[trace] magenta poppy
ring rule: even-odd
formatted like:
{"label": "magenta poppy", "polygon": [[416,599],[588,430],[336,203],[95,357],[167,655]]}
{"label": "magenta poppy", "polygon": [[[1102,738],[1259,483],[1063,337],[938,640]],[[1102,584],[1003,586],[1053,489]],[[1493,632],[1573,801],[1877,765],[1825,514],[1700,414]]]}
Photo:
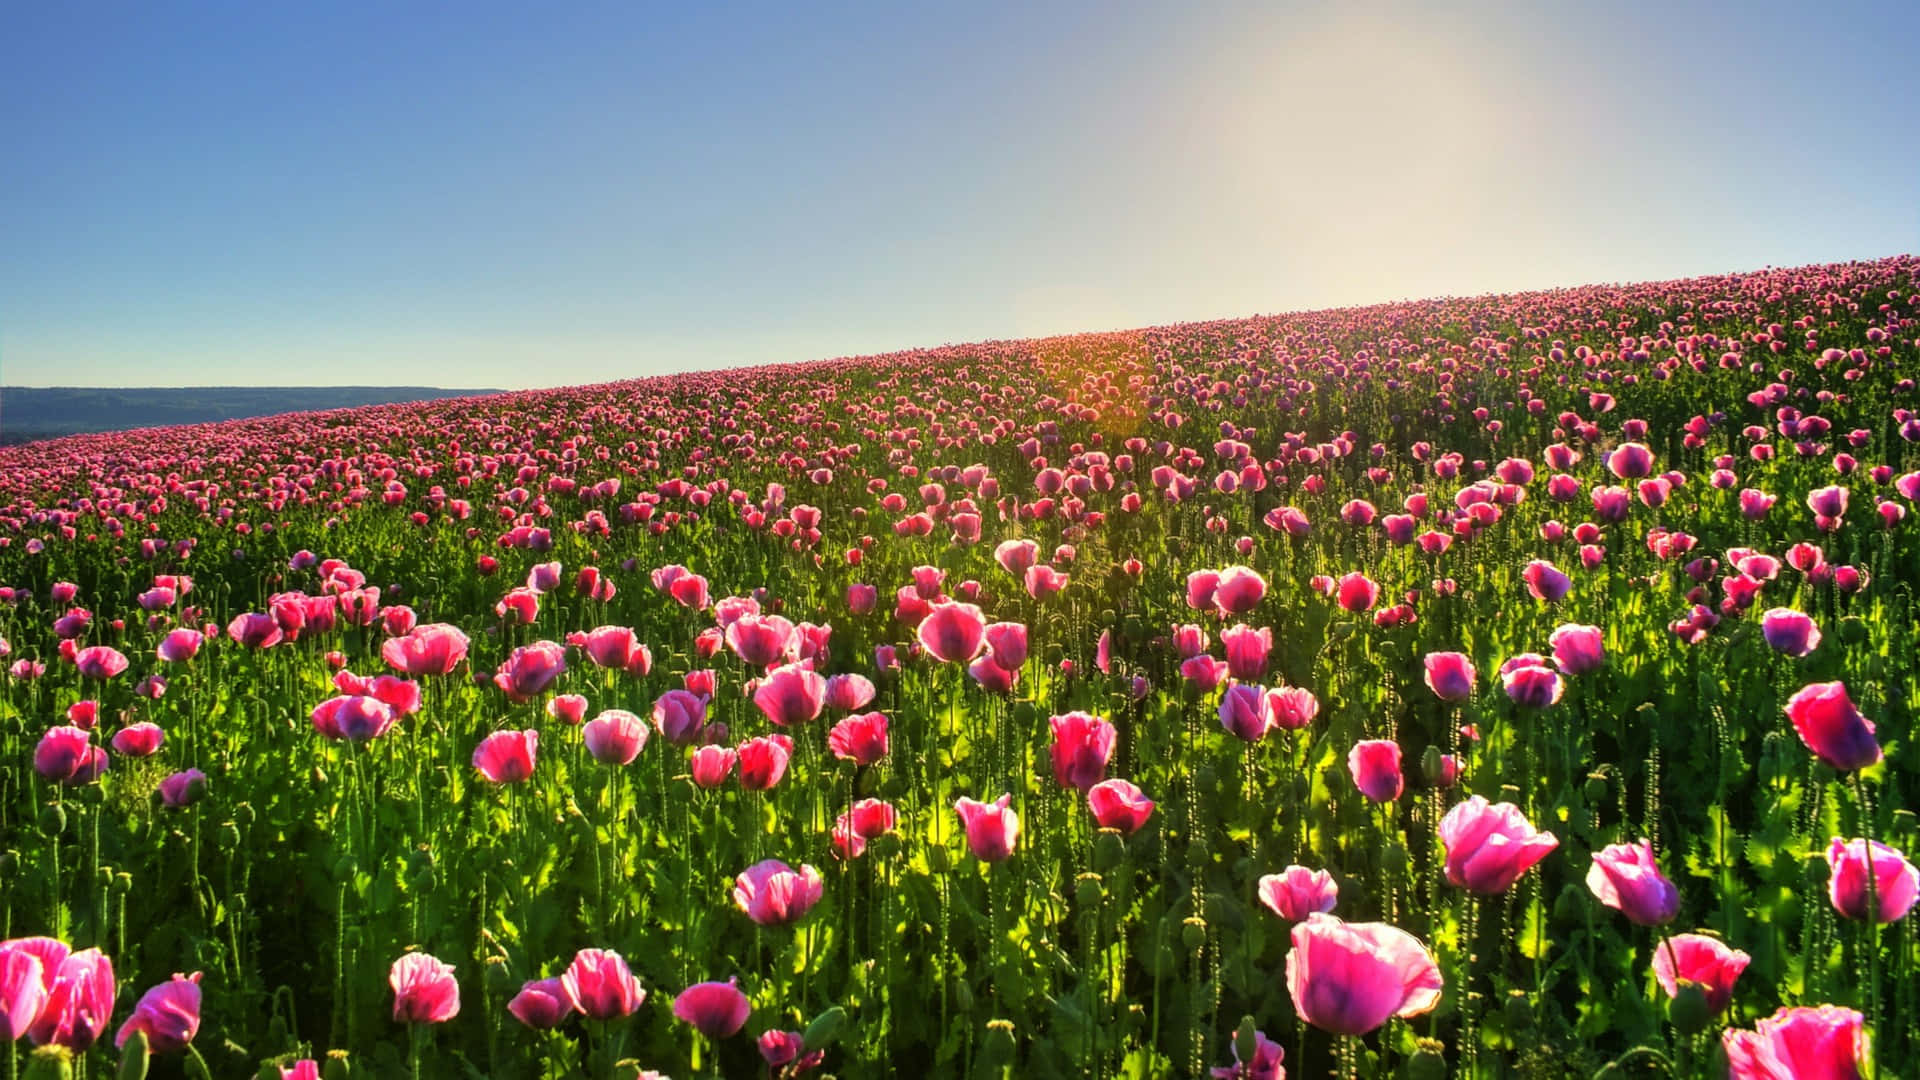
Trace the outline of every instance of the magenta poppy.
{"label": "magenta poppy", "polygon": [[1429,1012],[1439,1001],[1444,981],[1436,963],[1419,941],[1405,931],[1380,923],[1351,924],[1317,911],[1295,925],[1291,933],[1292,950],[1286,960],[1286,981],[1298,1015],[1309,1024],[1336,1035],[1365,1035],[1394,1017],[1409,1018]]}
{"label": "magenta poppy", "polygon": [[1450,883],[1476,893],[1494,895],[1505,891],[1523,874],[1558,846],[1553,833],[1535,830],[1518,807],[1510,803],[1490,804],[1484,797],[1476,795],[1450,810],[1439,825],[1439,836],[1445,847],[1445,876]]}

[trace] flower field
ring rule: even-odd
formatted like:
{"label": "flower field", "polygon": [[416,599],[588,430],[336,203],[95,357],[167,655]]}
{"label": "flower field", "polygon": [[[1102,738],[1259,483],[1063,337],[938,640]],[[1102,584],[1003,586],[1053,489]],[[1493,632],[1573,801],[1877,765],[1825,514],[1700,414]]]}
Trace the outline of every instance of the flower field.
{"label": "flower field", "polygon": [[12,1076],[403,1077],[1217,1077],[1901,1076],[1920,1049],[1915,703],[1920,697],[1920,257],[1676,281],[1416,302],[59,440],[0,451],[0,999]]}

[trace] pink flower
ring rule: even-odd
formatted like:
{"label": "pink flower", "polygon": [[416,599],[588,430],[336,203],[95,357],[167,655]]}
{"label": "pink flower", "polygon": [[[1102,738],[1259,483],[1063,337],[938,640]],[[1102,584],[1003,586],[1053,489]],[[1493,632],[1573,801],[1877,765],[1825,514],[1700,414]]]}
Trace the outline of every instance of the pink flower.
{"label": "pink flower", "polygon": [[1338,887],[1331,874],[1324,870],[1313,870],[1297,865],[1289,865],[1282,873],[1262,876],[1258,881],[1257,894],[1260,901],[1282,919],[1297,922],[1307,919],[1311,914],[1332,912],[1338,901]]}
{"label": "pink flower", "polygon": [[566,971],[560,978],[563,992],[574,1009],[589,1019],[608,1020],[629,1016],[644,1002],[647,995],[621,955],[611,950],[589,948],[578,951]]}
{"label": "pink flower", "polygon": [[573,1011],[572,1003],[567,998],[562,979],[556,977],[526,982],[521,989],[507,1004],[508,1011],[527,1027],[537,1030],[551,1029],[563,1022]]}
{"label": "pink flower", "polygon": [[1343,610],[1357,614],[1371,610],[1377,602],[1379,586],[1360,571],[1353,571],[1339,577],[1336,587],[1336,601]]}
{"label": "pink flower", "polygon": [[711,790],[721,785],[730,774],[738,760],[738,752],[730,748],[713,744],[698,747],[689,757],[689,769],[691,778],[698,787]]}
{"label": "pink flower", "polygon": [[163,662],[178,663],[190,660],[196,655],[204,640],[202,632],[187,628],[177,628],[170,631],[156,648],[156,657]]}
{"label": "pink flower", "polygon": [[[1920,897],[1920,871],[1896,849],[1877,841],[1871,843],[1871,868],[1869,872],[1868,842],[1862,839],[1846,841],[1834,836],[1825,855],[1830,868],[1829,897],[1835,910],[1850,918],[1889,923],[1906,917]],[[1877,910],[1870,908],[1870,896],[1877,901]]]}
{"label": "pink flower", "polygon": [[492,681],[515,703],[524,703],[546,690],[566,669],[565,648],[554,641],[542,640],[515,649],[497,669]]}
{"label": "pink flower", "polygon": [[804,662],[777,667],[768,673],[754,693],[753,702],[772,723],[784,727],[808,722],[818,717],[824,708],[827,681]]}
{"label": "pink flower", "polygon": [[1113,725],[1105,720],[1083,712],[1051,716],[1050,723],[1054,736],[1051,752],[1053,774],[1059,784],[1085,792],[1102,779],[1113,751],[1117,733]]}
{"label": "pink flower", "polygon": [[1605,905],[1621,912],[1632,922],[1644,926],[1658,926],[1671,921],[1679,911],[1680,895],[1676,886],[1660,872],[1649,840],[1641,840],[1635,843],[1610,845],[1592,855],[1592,864],[1585,880],[1589,889]]}
{"label": "pink flower", "polygon": [[626,710],[610,709],[601,712],[583,727],[582,736],[589,753],[600,763],[623,766],[632,762],[644,748],[649,736],[647,724],[638,716]]}
{"label": "pink flower", "polygon": [[848,717],[835,724],[828,735],[828,746],[837,758],[854,762],[858,766],[871,765],[888,754],[888,722],[886,716],[878,711]]}
{"label": "pink flower", "polygon": [[820,900],[823,890],[823,881],[818,871],[810,865],[804,865],[797,871],[778,859],[767,859],[751,867],[737,876],[732,894],[736,906],[754,922],[762,926],[784,926],[798,921]]}
{"label": "pink flower", "polygon": [[1046,600],[1063,590],[1069,582],[1071,575],[1057,571],[1047,564],[1038,564],[1027,568],[1024,577],[1024,584],[1027,592],[1034,600]]}
{"label": "pink flower", "polygon": [[1246,682],[1256,682],[1264,677],[1273,640],[1272,629],[1264,627],[1258,629],[1242,624],[1237,624],[1221,632],[1221,641],[1225,650],[1228,669],[1233,678]]}
{"label": "pink flower", "polygon": [[1439,836],[1446,848],[1445,871],[1448,882],[1483,895],[1499,895],[1558,845],[1553,833],[1534,830],[1518,807],[1509,803],[1492,804],[1477,794],[1449,811],[1439,826]]}
{"label": "pink flower", "polygon": [[685,573],[670,582],[666,588],[667,592],[674,601],[684,607],[696,611],[705,610],[711,601],[709,583],[703,576],[689,573]]}
{"label": "pink flower", "polygon": [[1822,636],[1816,622],[1809,615],[1784,607],[1776,607],[1765,612],[1761,619],[1762,634],[1769,646],[1787,656],[1797,658],[1806,656],[1819,646]]}
{"label": "pink flower", "polygon": [[1009,622],[997,622],[985,626],[984,634],[989,654],[995,664],[1009,671],[1018,671],[1026,662],[1028,655],[1028,629],[1024,624]]}
{"label": "pink flower", "polygon": [[1516,705],[1535,708],[1545,708],[1559,702],[1564,692],[1564,682],[1558,673],[1536,654],[1523,654],[1502,665],[1500,671],[1503,687],[1509,697]]}
{"label": "pink flower", "polygon": [[192,1041],[199,1027],[201,1003],[200,971],[188,976],[173,974],[171,981],[149,989],[138,1002],[133,1013],[116,1034],[115,1047],[122,1047],[135,1031],[145,1032],[152,1053],[167,1053],[183,1049]]}
{"label": "pink flower", "polygon": [[1348,761],[1350,772],[1356,786],[1366,798],[1375,802],[1388,802],[1398,798],[1405,788],[1401,765],[1402,754],[1398,744],[1390,740],[1363,740],[1355,744],[1349,752]]}
{"label": "pink flower", "polygon": [[69,953],[65,945],[46,939],[29,939],[17,944],[34,953],[42,961],[42,979],[46,992],[44,1004],[26,1032],[33,1045],[60,1045],[80,1054],[90,1048],[107,1030],[113,1010],[117,988],[110,961],[97,949]]}
{"label": "pink flower", "polygon": [[965,797],[958,799],[954,807],[964,826],[969,846],[975,857],[987,862],[999,862],[1009,858],[1017,844],[1020,828],[1019,816],[1010,808],[1011,794],[1003,794],[995,803],[984,803]]}
{"label": "pink flower", "polygon": [[654,703],[652,713],[654,723],[659,732],[674,745],[685,745],[693,741],[705,725],[709,697],[688,690],[676,689],[664,692]]}
{"label": "pink flower", "polygon": [[1818,518],[1838,519],[1846,515],[1850,492],[1846,487],[1835,485],[1825,487],[1811,491],[1807,497],[1807,504]]}
{"label": "pink flower", "polygon": [[522,731],[507,730],[491,733],[476,747],[472,760],[473,766],[488,780],[495,783],[521,782],[531,778],[535,766],[538,731],[530,729]]}
{"label": "pink flower", "polygon": [[1250,684],[1232,684],[1223,692],[1218,709],[1218,715],[1223,729],[1249,743],[1256,742],[1264,736],[1271,726],[1266,697],[1262,687]]}
{"label": "pink flower", "polygon": [[129,663],[127,657],[109,646],[93,646],[79,651],[74,660],[80,675],[85,678],[110,679],[125,671]]}
{"label": "pink flower", "polygon": [[980,650],[985,640],[985,620],[980,608],[972,604],[952,602],[936,606],[921,622],[917,631],[919,640],[929,653],[942,662],[964,663],[971,661]]}
{"label": "pink flower", "polygon": [[533,565],[529,571],[526,581],[526,588],[536,593],[548,593],[558,587],[562,573],[562,564],[556,561]]}
{"label": "pink flower", "polygon": [[857,616],[869,614],[877,607],[878,593],[877,588],[871,584],[853,583],[848,586],[846,598],[849,613]]}
{"label": "pink flower", "polygon": [[1017,577],[1023,577],[1027,569],[1036,564],[1038,559],[1039,549],[1038,543],[1030,539],[1005,540],[995,548],[994,558],[1008,573]]}
{"label": "pink flower", "polygon": [[460,1007],[459,987],[454,975],[455,968],[426,953],[407,953],[398,958],[391,967],[389,982],[395,995],[392,1016],[396,1023],[442,1023],[457,1015]]}
{"label": "pink flower", "polygon": [[1599,627],[1575,624],[1562,624],[1550,634],[1549,639],[1554,661],[1561,671],[1568,675],[1580,675],[1599,670],[1605,663],[1604,639]]}
{"label": "pink flower", "polygon": [[1201,627],[1194,624],[1186,624],[1175,628],[1172,635],[1172,641],[1176,651],[1183,660],[1192,658],[1206,653],[1210,643],[1209,634]]}
{"label": "pink flower", "polygon": [[579,726],[585,718],[585,711],[589,705],[588,699],[583,695],[575,694],[559,694],[550,699],[545,706],[549,716],[570,726]]}
{"label": "pink flower", "polygon": [[496,604],[494,609],[497,616],[511,623],[531,624],[538,618],[540,594],[531,589],[522,587],[509,590]]}
{"label": "pink flower", "polygon": [[111,744],[114,751],[124,756],[145,758],[157,752],[164,741],[164,731],[151,722],[141,722],[130,725],[114,735]]}
{"label": "pink flower", "polygon": [[1221,571],[1217,579],[1213,602],[1223,615],[1240,615],[1252,611],[1264,599],[1268,584],[1259,574],[1250,568],[1242,566],[1234,566]]}
{"label": "pink flower", "polygon": [[769,790],[778,784],[785,772],[793,751],[792,739],[784,735],[776,735],[745,740],[737,749],[741,785],[745,790],[762,791]]}
{"label": "pink flower", "polygon": [[1098,782],[1087,790],[1088,806],[1100,827],[1116,829],[1125,835],[1131,835],[1138,831],[1152,815],[1156,805],[1136,786],[1127,780],[1115,778]]}
{"label": "pink flower", "polygon": [[1536,599],[1551,603],[1560,601],[1571,589],[1571,580],[1551,563],[1537,559],[1529,562],[1521,574],[1530,594]]}
{"label": "pink flower", "polygon": [[705,982],[689,987],[675,998],[673,1009],[675,1017],[691,1025],[709,1039],[727,1038],[739,1032],[750,1016],[751,1006],[748,997],[738,989],[737,979],[730,979],[726,982]]}
{"label": "pink flower", "polygon": [[183,808],[197,801],[204,794],[207,784],[207,778],[201,770],[192,768],[171,774],[159,783],[158,792],[164,805],[170,808]]}
{"label": "pink flower", "polygon": [[1728,1058],[1730,1080],[1856,1080],[1865,1075],[1864,1064],[1868,1050],[1863,1017],[1858,1011],[1832,1005],[1813,1007],[1782,1007],[1770,1017],[1760,1020],[1753,1031],[1727,1029],[1721,1039]]}
{"label": "pink flower", "polygon": [[638,641],[635,632],[631,628],[615,626],[601,626],[584,634],[580,643],[590,660],[599,668],[619,670],[636,677],[643,677],[651,671],[652,657],[646,646]]}
{"label": "pink flower", "polygon": [[1207,693],[1218,687],[1230,674],[1230,665],[1209,655],[1201,654],[1190,657],[1180,664],[1180,672],[1183,678],[1194,684],[1200,693]]}
{"label": "pink flower", "polygon": [[1657,980],[1670,997],[1677,997],[1683,982],[1699,985],[1705,994],[1710,1008],[1715,1014],[1725,1009],[1730,1002],[1735,983],[1752,958],[1744,952],[1732,949],[1717,939],[1699,934],[1678,934],[1668,938],[1655,946],[1653,970]]}
{"label": "pink flower", "polygon": [[342,695],[327,700],[314,708],[310,714],[313,728],[325,737],[336,740],[366,741],[384,735],[397,720],[395,711],[386,703],[367,695]]}
{"label": "pink flower", "polygon": [[105,749],[91,745],[89,732],[71,725],[60,725],[49,729],[37,743],[33,757],[35,770],[44,778],[68,786],[76,786],[92,782],[109,768]]}
{"label": "pink flower", "polygon": [[1450,702],[1464,702],[1472,697],[1477,674],[1469,658],[1459,652],[1437,652],[1424,656],[1425,681],[1434,694],[1442,700]]}
{"label": "pink flower", "polygon": [[853,673],[843,673],[827,677],[825,689],[825,706],[841,712],[852,712],[868,705],[876,696],[876,689],[872,681],[861,675]]}
{"label": "pink flower", "polygon": [[1220,580],[1220,572],[1212,570],[1201,570],[1189,573],[1186,582],[1186,602],[1190,608],[1200,611],[1211,611],[1215,609],[1215,599]]}
{"label": "pink flower", "polygon": [[381,647],[382,658],[396,671],[414,677],[449,674],[467,655],[469,640],[463,632],[448,623],[419,624],[404,636],[389,638]]}
{"label": "pink flower", "polygon": [[1339,1035],[1364,1035],[1379,1027],[1392,1017],[1410,1018],[1428,1012],[1438,1003],[1444,981],[1432,957],[1413,935],[1381,923],[1349,924],[1327,914],[1314,913],[1292,927],[1292,949],[1286,961],[1286,981],[1298,1015],[1317,1028]]}
{"label": "pink flower", "polygon": [[794,1031],[768,1030],[756,1040],[758,1048],[770,1071],[779,1077],[796,1077],[817,1066],[824,1060],[824,1049],[806,1052],[802,1033]]}
{"label": "pink flower", "polygon": [[1794,694],[1785,705],[1785,712],[1805,745],[1823,761],[1841,772],[1862,768],[1882,760],[1883,752],[1876,739],[1874,725],[1863,717],[1851,701],[1843,682],[1809,684]]}
{"label": "pink flower", "polygon": [[1301,687],[1279,686],[1266,691],[1264,699],[1268,717],[1269,729],[1300,730],[1308,726],[1317,715],[1319,704],[1315,696],[1311,691]]}
{"label": "pink flower", "polygon": [[30,938],[0,941],[0,1031],[10,1043],[24,1036],[41,1014],[55,976],[68,951],[67,945],[49,938]]}
{"label": "pink flower", "polygon": [[795,627],[790,621],[779,615],[761,615],[757,613],[740,613],[724,629],[725,643],[748,665],[765,668],[776,666],[786,660],[794,643]]}
{"label": "pink flower", "polygon": [[1649,448],[1639,443],[1627,442],[1621,444],[1606,456],[1606,466],[1613,475],[1623,480],[1638,479],[1650,475],[1653,465],[1653,454]]}

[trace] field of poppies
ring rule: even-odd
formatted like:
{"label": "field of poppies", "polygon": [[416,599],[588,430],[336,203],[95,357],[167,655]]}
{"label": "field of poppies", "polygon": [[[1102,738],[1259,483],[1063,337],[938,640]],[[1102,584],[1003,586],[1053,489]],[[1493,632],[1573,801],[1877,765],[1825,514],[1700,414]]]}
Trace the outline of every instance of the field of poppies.
{"label": "field of poppies", "polygon": [[0,451],[0,1009],[10,1077],[1217,1077],[1904,1076],[1920,1046],[1915,792],[1920,616],[1920,257],[1666,282],[1417,302],[60,440]]}

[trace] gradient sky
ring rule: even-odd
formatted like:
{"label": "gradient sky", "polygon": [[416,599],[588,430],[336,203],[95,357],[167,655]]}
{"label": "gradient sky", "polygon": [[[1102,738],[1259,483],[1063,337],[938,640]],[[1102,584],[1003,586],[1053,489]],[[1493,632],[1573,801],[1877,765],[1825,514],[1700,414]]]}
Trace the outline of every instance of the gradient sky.
{"label": "gradient sky", "polygon": [[0,22],[0,382],[11,385],[400,384],[520,387],[1425,296],[1653,278],[1895,254],[1920,248],[1920,4],[1344,4],[1053,2],[812,8],[808,4],[141,3],[14,4]]}

